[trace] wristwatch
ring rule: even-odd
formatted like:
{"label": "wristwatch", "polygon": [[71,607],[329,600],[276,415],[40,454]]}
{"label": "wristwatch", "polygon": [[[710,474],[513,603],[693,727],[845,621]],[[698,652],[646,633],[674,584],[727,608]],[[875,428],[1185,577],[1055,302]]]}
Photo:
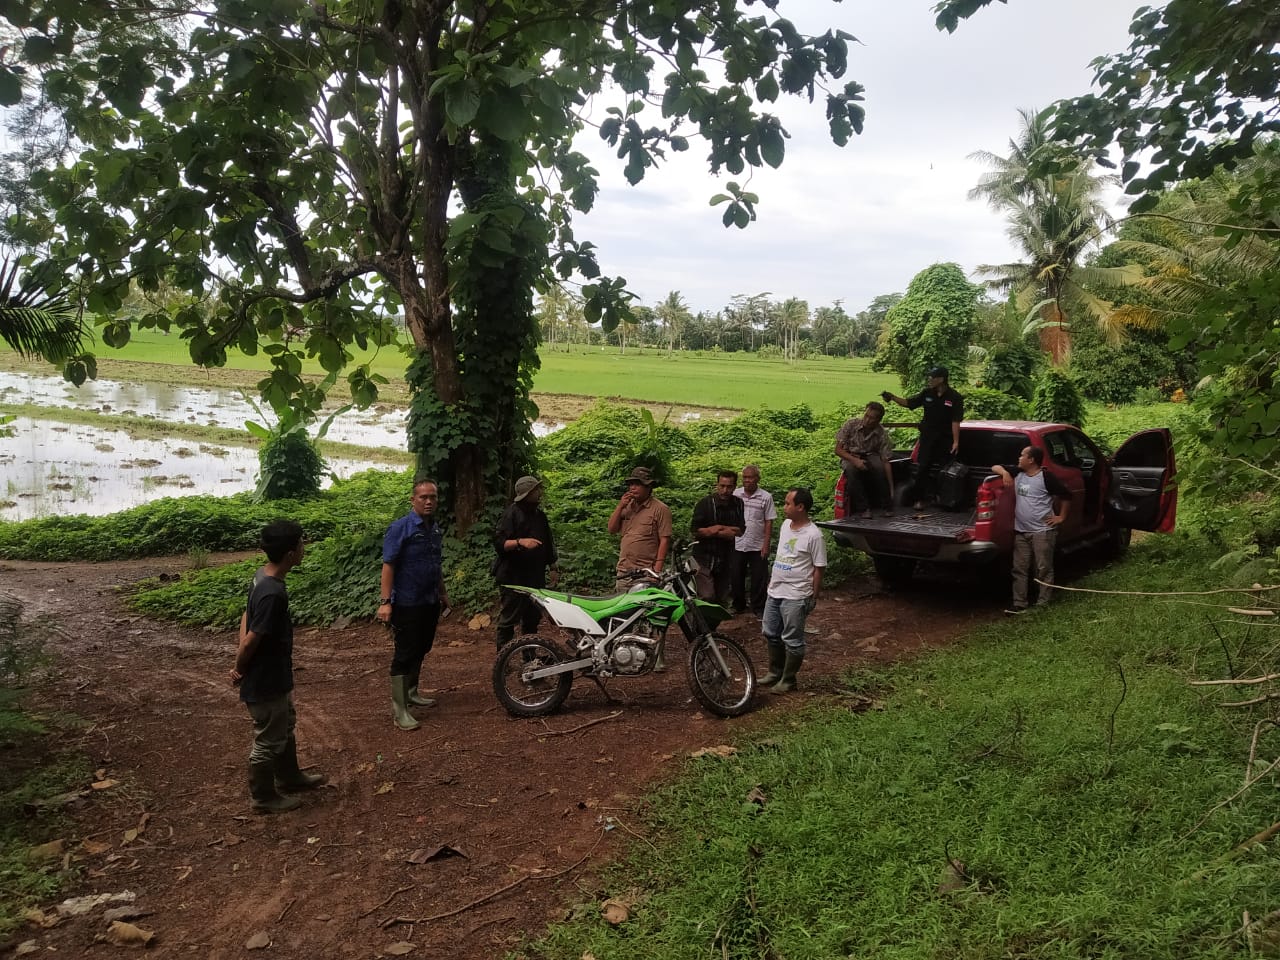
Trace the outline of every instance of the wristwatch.
{"label": "wristwatch", "polygon": [[383,597],[380,601],[380,605],[388,605],[392,603],[392,599],[389,597]]}

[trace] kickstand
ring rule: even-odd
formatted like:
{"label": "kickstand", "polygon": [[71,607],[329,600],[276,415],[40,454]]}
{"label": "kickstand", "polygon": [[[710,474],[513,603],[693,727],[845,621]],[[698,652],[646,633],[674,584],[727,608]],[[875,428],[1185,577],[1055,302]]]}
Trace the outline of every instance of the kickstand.
{"label": "kickstand", "polygon": [[617,702],[612,696],[599,677],[593,675],[589,677],[596,685],[609,703]]}

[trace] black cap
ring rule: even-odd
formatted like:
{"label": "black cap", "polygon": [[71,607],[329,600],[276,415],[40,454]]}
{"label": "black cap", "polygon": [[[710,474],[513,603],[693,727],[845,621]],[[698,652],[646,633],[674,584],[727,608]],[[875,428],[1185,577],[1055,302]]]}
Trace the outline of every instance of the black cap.
{"label": "black cap", "polygon": [[947,368],[943,366],[932,366],[927,372],[927,376],[931,378],[938,377],[949,379],[949,376]]}

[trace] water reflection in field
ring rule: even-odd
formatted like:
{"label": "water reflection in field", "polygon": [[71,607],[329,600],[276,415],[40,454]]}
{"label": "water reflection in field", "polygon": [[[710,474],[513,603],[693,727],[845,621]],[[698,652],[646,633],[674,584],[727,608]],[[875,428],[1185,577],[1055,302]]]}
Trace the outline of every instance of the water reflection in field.
{"label": "water reflection in field", "polygon": [[[230,494],[254,489],[257,475],[257,454],[254,448],[200,444],[189,441],[134,439],[124,431],[17,417],[10,425],[14,435],[0,438],[0,519],[12,521],[51,515],[85,514],[102,515],[165,497],[195,494]],[[367,462],[329,458],[329,469],[341,478],[370,467]]]}

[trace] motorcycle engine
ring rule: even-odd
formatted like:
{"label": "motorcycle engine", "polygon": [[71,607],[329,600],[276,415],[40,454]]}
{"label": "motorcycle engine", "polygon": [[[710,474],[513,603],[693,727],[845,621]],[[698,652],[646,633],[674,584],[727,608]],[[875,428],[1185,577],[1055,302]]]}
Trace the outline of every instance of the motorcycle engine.
{"label": "motorcycle engine", "polygon": [[613,647],[611,665],[615,673],[621,675],[634,675],[643,672],[654,656],[655,641],[651,638],[634,634],[628,634],[617,638]]}

